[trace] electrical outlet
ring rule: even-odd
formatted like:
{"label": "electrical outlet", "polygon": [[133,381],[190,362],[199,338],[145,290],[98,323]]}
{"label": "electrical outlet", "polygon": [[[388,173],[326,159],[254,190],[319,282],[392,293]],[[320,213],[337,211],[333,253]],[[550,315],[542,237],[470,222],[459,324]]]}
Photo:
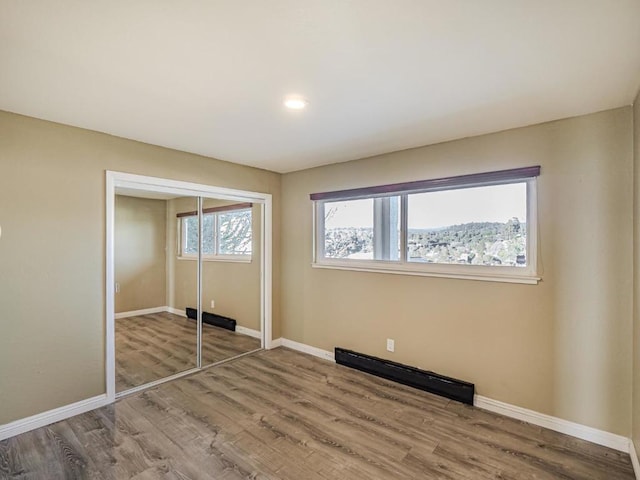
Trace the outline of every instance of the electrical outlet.
{"label": "electrical outlet", "polygon": [[115,293],[119,293],[120,291],[120,284],[116,282],[115,285]]}
{"label": "electrical outlet", "polygon": [[396,351],[395,350],[395,341],[392,339],[387,339],[387,351],[392,352]]}
{"label": "electrical outlet", "polygon": [[211,300],[211,308],[214,309],[215,307],[215,301],[213,300]]}

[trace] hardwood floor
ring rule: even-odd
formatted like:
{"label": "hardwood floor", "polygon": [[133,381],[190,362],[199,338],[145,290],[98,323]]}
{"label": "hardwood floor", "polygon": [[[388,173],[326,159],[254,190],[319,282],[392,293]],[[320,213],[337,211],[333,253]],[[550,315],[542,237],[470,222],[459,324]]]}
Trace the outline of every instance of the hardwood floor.
{"label": "hardwood floor", "polygon": [[[144,384],[196,367],[196,322],[170,313],[159,313],[125,318],[116,320],[115,330],[116,350],[116,391],[120,392]],[[204,366],[230,358],[260,348],[260,340],[252,337],[205,324],[203,324],[203,341],[202,358]]]}
{"label": "hardwood floor", "polygon": [[0,477],[27,479],[290,479],[294,480],[363,479],[634,479],[628,455],[413,389],[293,351],[281,348],[250,355],[127,397],[112,405],[0,442]]}

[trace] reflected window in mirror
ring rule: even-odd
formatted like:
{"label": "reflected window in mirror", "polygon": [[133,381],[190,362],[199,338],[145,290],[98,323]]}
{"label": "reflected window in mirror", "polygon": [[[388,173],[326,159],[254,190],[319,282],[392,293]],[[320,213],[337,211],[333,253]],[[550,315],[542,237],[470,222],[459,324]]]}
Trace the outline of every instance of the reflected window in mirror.
{"label": "reflected window in mirror", "polygon": [[[252,204],[246,204],[228,205],[220,207],[204,208],[202,217],[203,223],[202,229],[203,233],[202,252],[203,259],[208,260],[235,261],[251,261],[253,240],[252,223]],[[197,212],[178,213],[180,232],[180,248],[179,257],[184,258],[197,258],[198,250],[198,219]]]}

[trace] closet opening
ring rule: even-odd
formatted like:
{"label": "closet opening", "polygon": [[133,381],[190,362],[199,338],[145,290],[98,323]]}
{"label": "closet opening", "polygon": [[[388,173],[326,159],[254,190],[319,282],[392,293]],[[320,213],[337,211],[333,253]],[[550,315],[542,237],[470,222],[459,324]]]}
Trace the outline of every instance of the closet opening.
{"label": "closet opening", "polygon": [[271,195],[267,194],[116,172],[107,172],[106,202],[107,206],[106,311],[106,371],[107,395],[111,400],[271,346]]}

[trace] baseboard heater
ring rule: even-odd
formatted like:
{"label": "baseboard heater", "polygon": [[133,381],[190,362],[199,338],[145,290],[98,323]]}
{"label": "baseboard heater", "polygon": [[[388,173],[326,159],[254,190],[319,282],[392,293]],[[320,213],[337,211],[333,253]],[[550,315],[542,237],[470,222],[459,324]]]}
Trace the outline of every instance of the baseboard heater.
{"label": "baseboard heater", "polygon": [[425,391],[467,404],[473,405],[475,389],[474,384],[402,364],[337,347],[335,347],[335,359],[336,363]]}
{"label": "baseboard heater", "polygon": [[[203,312],[202,317],[202,321],[207,324],[226,329],[228,330],[235,331],[237,323],[235,319],[207,312]],[[186,310],[187,317],[191,319],[197,319],[197,315],[198,313],[197,309],[187,307]]]}

